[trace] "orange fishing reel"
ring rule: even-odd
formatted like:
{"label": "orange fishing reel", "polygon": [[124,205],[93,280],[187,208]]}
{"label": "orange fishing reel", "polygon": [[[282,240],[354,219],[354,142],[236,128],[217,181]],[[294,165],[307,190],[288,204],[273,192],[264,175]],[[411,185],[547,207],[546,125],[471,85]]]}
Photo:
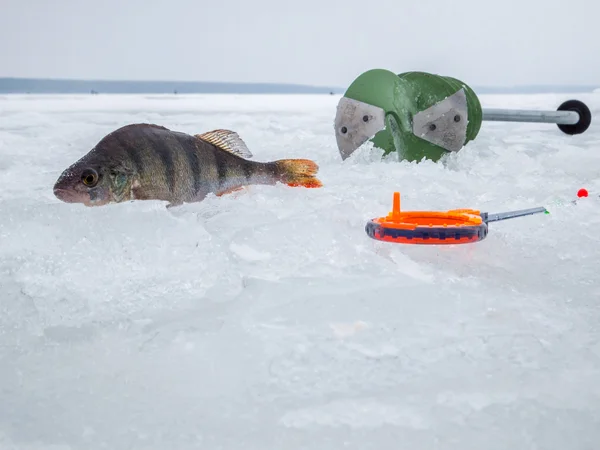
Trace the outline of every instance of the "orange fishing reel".
{"label": "orange fishing reel", "polygon": [[387,216],[373,219],[366,224],[365,230],[368,236],[376,240],[395,243],[410,244],[443,245],[472,243],[481,241],[488,236],[488,223],[518,217],[544,212],[548,214],[547,210],[543,207],[493,214],[483,213],[473,209],[457,209],[444,212],[432,211],[418,211],[400,212],[400,193],[395,191],[393,199],[393,209]]}

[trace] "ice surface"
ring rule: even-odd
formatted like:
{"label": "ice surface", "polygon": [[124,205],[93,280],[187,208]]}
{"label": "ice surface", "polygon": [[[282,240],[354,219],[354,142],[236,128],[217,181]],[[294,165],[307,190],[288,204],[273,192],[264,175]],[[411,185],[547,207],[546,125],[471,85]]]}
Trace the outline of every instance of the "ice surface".
{"label": "ice surface", "polygon": [[[365,147],[344,163],[338,156],[332,127],[338,96],[4,96],[0,98],[0,449],[230,449],[551,450],[597,449],[600,436],[600,130],[597,120],[585,135],[568,137],[549,124],[484,123],[478,139],[442,163],[396,163]],[[52,185],[62,170],[92,148],[102,136],[120,126],[144,120],[192,134],[225,127],[237,130],[258,160],[297,157],[314,158],[319,164],[324,188],[252,187],[245,192],[169,210],[160,202],[138,202],[93,209],[61,203],[52,196]],[[402,246],[371,241],[363,231],[366,221],[391,210],[393,190],[401,190],[403,209],[443,209],[474,207],[490,213],[545,205],[552,212],[492,224],[489,238],[478,244],[448,247]],[[570,95],[506,96],[481,96],[484,107],[554,109]],[[574,96],[588,103],[596,118],[600,112],[600,93]],[[576,206],[570,204],[581,186],[591,193]]]}

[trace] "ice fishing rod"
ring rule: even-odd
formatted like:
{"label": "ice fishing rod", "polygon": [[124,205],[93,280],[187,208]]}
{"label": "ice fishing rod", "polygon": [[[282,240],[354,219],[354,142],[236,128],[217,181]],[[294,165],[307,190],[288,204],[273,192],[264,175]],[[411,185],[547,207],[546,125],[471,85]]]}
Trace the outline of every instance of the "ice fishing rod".
{"label": "ice fishing rod", "polygon": [[540,207],[497,213],[480,212],[474,209],[458,209],[446,211],[410,211],[406,212],[400,210],[400,192],[394,192],[392,211],[386,216],[372,219],[366,223],[365,230],[368,236],[376,240],[393,243],[408,244],[447,245],[472,243],[481,241],[488,236],[488,223],[541,213],[550,214],[545,207]]}

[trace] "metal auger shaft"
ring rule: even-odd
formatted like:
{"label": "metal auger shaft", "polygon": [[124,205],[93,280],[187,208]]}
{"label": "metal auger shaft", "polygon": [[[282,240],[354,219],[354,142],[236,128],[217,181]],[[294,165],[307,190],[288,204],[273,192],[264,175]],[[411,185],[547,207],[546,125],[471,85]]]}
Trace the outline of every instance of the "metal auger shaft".
{"label": "metal auger shaft", "polygon": [[572,135],[584,133],[591,124],[591,112],[587,106],[582,102],[577,100],[568,100],[559,106],[556,111],[519,110],[513,109],[483,109],[482,114],[482,121],[489,121],[518,122],[549,123],[553,123],[557,124],[558,128],[566,134]]}
{"label": "metal auger shaft", "polygon": [[571,111],[546,111],[524,110],[483,109],[483,121],[525,122],[548,123],[552,123],[569,125],[573,125],[579,122],[580,118],[579,112]]}

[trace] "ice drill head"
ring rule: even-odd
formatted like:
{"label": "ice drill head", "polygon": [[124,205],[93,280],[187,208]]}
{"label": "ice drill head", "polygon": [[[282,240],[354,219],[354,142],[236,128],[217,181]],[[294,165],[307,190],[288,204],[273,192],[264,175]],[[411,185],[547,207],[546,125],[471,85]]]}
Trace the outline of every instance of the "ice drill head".
{"label": "ice drill head", "polygon": [[374,69],[363,73],[350,85],[338,104],[334,125],[338,149],[343,160],[347,158],[362,145],[379,132],[385,128],[385,115],[395,109],[395,100],[398,95],[398,89],[399,78],[395,73],[382,69]]}
{"label": "ice drill head", "polygon": [[335,120],[335,130],[338,149],[343,160],[347,159],[350,155],[379,131],[385,128],[385,112],[382,108],[352,99],[343,97],[338,104]]}

